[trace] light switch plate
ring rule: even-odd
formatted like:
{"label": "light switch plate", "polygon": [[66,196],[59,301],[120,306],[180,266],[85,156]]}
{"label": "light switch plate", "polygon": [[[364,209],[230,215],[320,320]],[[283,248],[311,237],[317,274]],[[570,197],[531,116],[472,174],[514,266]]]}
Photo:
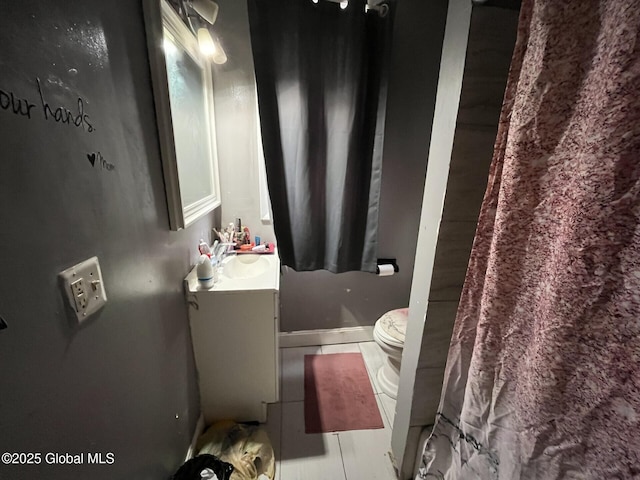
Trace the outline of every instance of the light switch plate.
{"label": "light switch plate", "polygon": [[79,323],[83,322],[91,315],[103,307],[107,300],[105,288],[101,273],[99,262],[97,257],[93,257],[65,270],[59,274],[64,295],[67,299],[70,307],[75,313]]}

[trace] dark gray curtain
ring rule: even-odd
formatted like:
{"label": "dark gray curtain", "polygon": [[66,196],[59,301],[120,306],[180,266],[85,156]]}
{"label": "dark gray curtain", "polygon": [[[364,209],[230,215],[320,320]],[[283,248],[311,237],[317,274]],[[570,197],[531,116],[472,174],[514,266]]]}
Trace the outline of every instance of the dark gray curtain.
{"label": "dark gray curtain", "polygon": [[274,217],[274,226],[282,263],[299,271],[325,269],[335,273],[354,270],[375,271],[379,200],[387,84],[387,66],[390,48],[394,0],[388,1],[389,13],[383,17],[373,10],[365,13],[365,0],[351,0],[344,11],[337,3],[321,0],[316,4],[309,0],[248,0],[249,14],[267,178]]}

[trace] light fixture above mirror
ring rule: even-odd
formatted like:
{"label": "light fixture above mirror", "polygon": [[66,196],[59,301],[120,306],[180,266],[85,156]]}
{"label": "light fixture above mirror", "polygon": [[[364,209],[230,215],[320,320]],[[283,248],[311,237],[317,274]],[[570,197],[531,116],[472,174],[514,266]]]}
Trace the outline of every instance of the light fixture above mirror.
{"label": "light fixture above mirror", "polygon": [[180,0],[181,9],[185,12],[186,18],[186,22],[198,40],[199,47],[202,54],[207,56],[216,64],[224,64],[227,60],[227,56],[216,34],[211,34],[210,27],[214,25],[218,15],[219,5],[212,0],[189,0],[191,1]]}
{"label": "light fixture above mirror", "polygon": [[190,4],[193,9],[199,15],[210,24],[213,25],[216,21],[219,9],[218,4],[211,0],[191,0]]}

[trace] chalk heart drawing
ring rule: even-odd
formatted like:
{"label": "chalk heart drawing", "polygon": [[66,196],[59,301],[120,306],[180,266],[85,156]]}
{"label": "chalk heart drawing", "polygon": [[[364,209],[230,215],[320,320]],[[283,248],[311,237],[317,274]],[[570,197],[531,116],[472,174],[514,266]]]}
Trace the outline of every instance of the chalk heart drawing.
{"label": "chalk heart drawing", "polygon": [[92,166],[95,166],[96,156],[95,152],[90,154],[87,154],[87,157]]}

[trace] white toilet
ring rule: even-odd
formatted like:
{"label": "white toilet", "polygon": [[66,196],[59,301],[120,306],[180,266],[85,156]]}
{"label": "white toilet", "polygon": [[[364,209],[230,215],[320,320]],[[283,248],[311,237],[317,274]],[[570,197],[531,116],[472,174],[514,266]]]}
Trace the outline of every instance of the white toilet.
{"label": "white toilet", "polygon": [[390,311],[381,316],[377,321],[374,328],[373,333],[374,340],[381,348],[386,356],[385,362],[379,370],[377,374],[378,385],[385,394],[395,399],[397,396],[402,356],[405,338],[408,314],[408,308],[403,308]]}

